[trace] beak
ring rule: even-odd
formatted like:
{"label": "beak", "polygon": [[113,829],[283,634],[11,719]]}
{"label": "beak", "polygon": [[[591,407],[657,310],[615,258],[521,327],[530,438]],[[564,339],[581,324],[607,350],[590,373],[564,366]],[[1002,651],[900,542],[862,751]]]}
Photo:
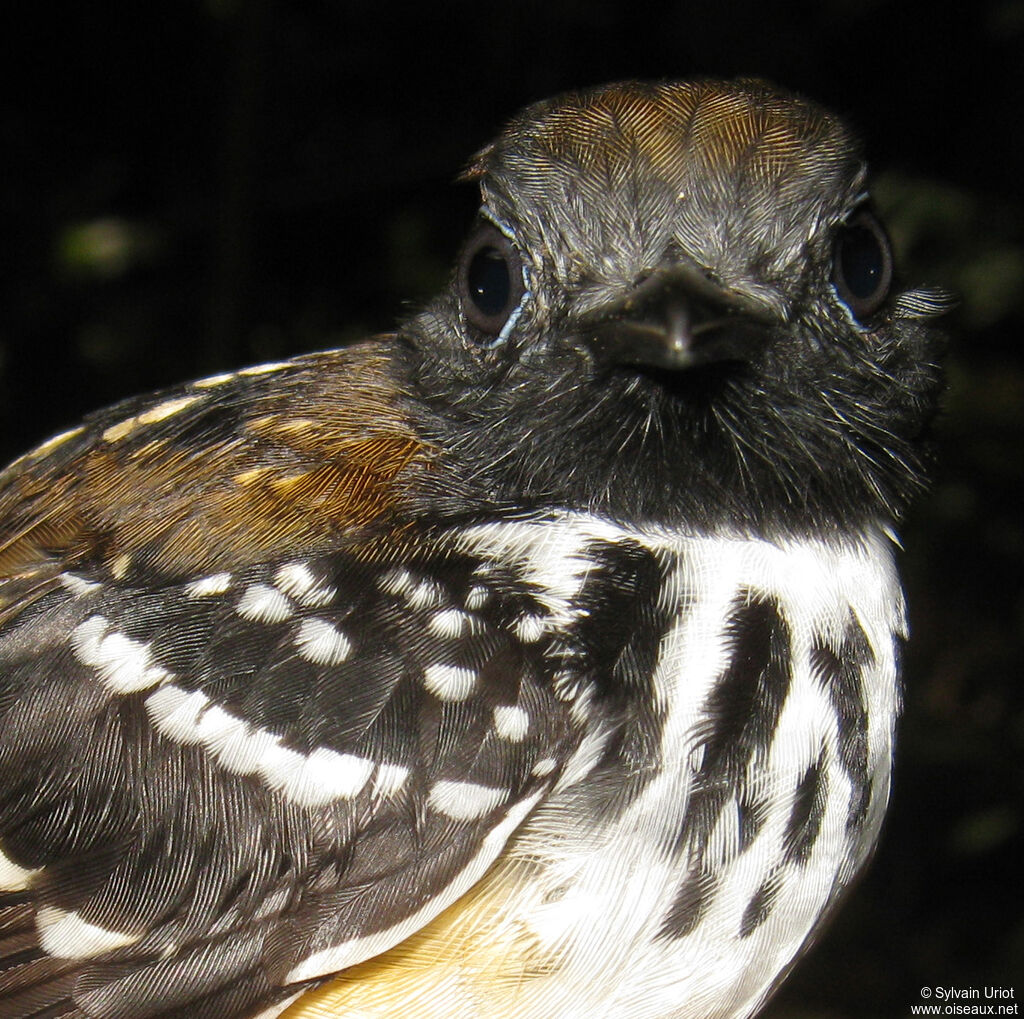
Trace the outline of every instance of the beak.
{"label": "beak", "polygon": [[780,322],[764,304],[720,286],[695,264],[682,263],[656,270],[625,296],[586,315],[582,321],[581,336],[599,364],[606,366],[635,366],[668,370],[683,370],[700,365],[730,361],[746,361],[767,338],[770,327]]}

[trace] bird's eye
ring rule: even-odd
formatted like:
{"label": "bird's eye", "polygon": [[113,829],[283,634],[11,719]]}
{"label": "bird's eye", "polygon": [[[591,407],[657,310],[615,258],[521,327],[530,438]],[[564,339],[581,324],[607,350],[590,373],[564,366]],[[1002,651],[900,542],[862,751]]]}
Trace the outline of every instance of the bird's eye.
{"label": "bird's eye", "polygon": [[509,318],[519,305],[525,289],[523,279],[521,259],[510,239],[490,223],[483,223],[475,230],[464,247],[459,261],[457,282],[459,295],[467,320],[484,334],[491,337],[499,336]]}
{"label": "bird's eye", "polygon": [[861,211],[841,227],[834,244],[832,280],[839,296],[857,321],[862,323],[881,307],[889,295],[893,272],[892,254],[887,235],[878,219],[869,211]]}

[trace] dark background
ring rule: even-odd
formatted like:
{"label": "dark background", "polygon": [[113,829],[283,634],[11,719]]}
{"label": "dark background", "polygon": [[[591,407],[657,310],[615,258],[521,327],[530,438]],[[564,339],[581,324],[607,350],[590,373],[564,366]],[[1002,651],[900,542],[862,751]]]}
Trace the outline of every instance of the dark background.
{"label": "dark background", "polygon": [[1024,238],[1019,137],[1024,107],[1024,1],[991,0],[955,7],[865,0],[812,3],[622,3],[609,0],[421,5],[225,0],[155,3],[115,0],[7,16],[5,67],[23,66],[0,98],[4,291],[0,327],[0,448],[6,459],[93,408],[123,396],[245,363],[330,346],[388,326],[443,284],[474,205],[473,189],[449,183],[470,155],[522,104],[568,88],[617,78],[756,73],[813,96],[847,116],[868,139],[880,200],[909,280],[959,290],[938,482],[904,527],[913,630],[894,804],[875,865],[836,923],[768,1011],[774,1019],[881,1019],[908,1016],[923,987],[1013,987],[1024,995],[1024,924],[1016,900],[1024,860],[1022,642],[1024,626],[1022,497]]}

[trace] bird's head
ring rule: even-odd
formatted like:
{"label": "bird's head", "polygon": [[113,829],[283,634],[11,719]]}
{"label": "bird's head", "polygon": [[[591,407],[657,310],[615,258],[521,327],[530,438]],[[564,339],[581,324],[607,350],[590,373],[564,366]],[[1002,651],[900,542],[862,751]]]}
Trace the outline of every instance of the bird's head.
{"label": "bird's head", "polygon": [[894,519],[921,483],[927,427],[939,387],[939,335],[928,323],[947,303],[942,292],[897,288],[888,239],[869,202],[859,145],[839,119],[812,103],[757,81],[615,84],[532,105],[472,161],[466,176],[479,182],[482,204],[448,290],[405,327],[414,396],[431,407],[430,437],[449,453],[442,487],[455,498],[499,507],[503,502],[579,508],[656,524],[752,533],[826,532],[839,526]]}

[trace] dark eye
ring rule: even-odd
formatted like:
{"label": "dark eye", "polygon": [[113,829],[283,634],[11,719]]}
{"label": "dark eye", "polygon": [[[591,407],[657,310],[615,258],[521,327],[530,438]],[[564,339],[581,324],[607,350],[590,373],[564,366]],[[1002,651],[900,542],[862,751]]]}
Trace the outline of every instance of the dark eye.
{"label": "dark eye", "polygon": [[847,306],[857,321],[862,322],[873,314],[884,303],[890,292],[893,270],[891,249],[884,229],[876,217],[868,211],[861,211],[840,229],[835,241],[833,256],[833,282],[840,298]]}
{"label": "dark eye", "polygon": [[524,290],[521,260],[514,246],[509,239],[491,224],[481,224],[469,238],[460,257],[457,281],[459,295],[466,317],[471,324],[488,336],[497,336],[520,303]]}

